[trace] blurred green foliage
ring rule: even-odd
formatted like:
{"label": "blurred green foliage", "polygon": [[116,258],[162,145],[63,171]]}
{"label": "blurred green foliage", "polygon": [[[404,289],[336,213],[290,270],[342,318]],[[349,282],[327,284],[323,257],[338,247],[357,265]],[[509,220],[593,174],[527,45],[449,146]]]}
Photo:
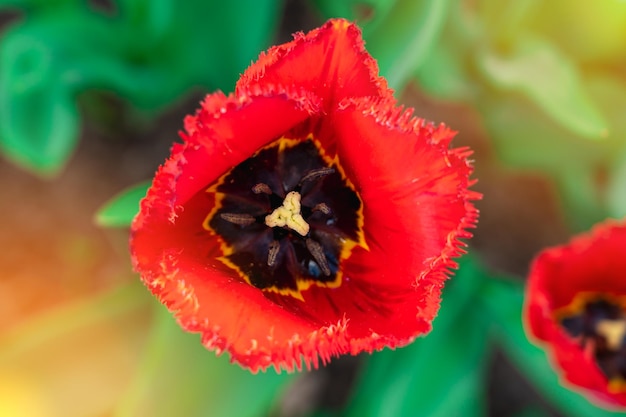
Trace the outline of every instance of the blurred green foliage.
{"label": "blurred green foliage", "polygon": [[285,386],[297,376],[293,374],[278,374],[272,369],[255,375],[237,366],[231,364],[227,355],[216,357],[208,352],[201,344],[198,335],[184,333],[172,316],[163,306],[154,301],[154,319],[141,361],[138,365],[134,379],[130,382],[126,395],[122,398],[112,416],[119,417],[150,416],[155,417],[190,416],[220,417],[224,416],[255,417],[266,414],[261,410],[267,410],[274,406]]}
{"label": "blurred green foliage", "polygon": [[460,273],[446,289],[444,301],[439,315],[433,324],[433,330],[427,337],[418,339],[408,346],[395,351],[385,350],[365,358],[365,367],[347,409],[339,412],[339,416],[364,417],[422,416],[437,417],[459,416],[476,417],[485,415],[486,409],[484,387],[488,361],[489,321],[485,321],[476,307],[475,298],[482,283],[480,272],[468,257]]}
{"label": "blurred green foliage", "polygon": [[504,351],[517,368],[552,405],[565,415],[573,417],[603,417],[616,416],[615,412],[601,409],[574,390],[570,390],[570,386],[562,383],[558,374],[553,371],[551,358],[547,357],[546,351],[532,344],[526,336],[521,318],[524,299],[523,285],[519,282],[492,276],[485,280],[479,295],[477,306],[492,324],[492,338]]}
{"label": "blurred green foliage", "polygon": [[[505,1],[419,0],[311,0],[324,17],[344,16],[361,24],[369,49],[392,86],[401,91],[408,83],[417,83],[422,90],[439,99],[465,103],[479,111],[494,146],[503,162],[510,167],[544,172],[550,176],[561,193],[564,215],[574,230],[581,230],[608,216],[619,217],[626,215],[622,201],[626,200],[626,118],[626,89],[624,52],[626,45],[626,4],[618,0],[602,0],[589,7],[584,0],[543,2],[536,0]],[[5,29],[0,45],[0,148],[14,162],[43,175],[56,173],[75,149],[81,126],[75,97],[86,91],[101,90],[114,92],[137,108],[153,113],[168,106],[193,88],[230,90],[238,75],[272,40],[282,8],[279,0],[225,2],[191,1],[175,5],[172,0],[117,0],[107,9],[86,0],[27,1],[0,0],[0,9],[20,11],[21,18]]]}
{"label": "blurred green foliage", "polygon": [[509,167],[543,172],[552,179],[560,191],[564,215],[574,230],[584,230],[607,216],[620,217],[626,215],[626,142],[626,60],[626,3],[620,0],[600,0],[592,4],[584,0],[559,0],[547,2],[538,0],[419,1],[399,0],[349,0],[341,2],[314,0],[327,17],[339,15],[357,20],[362,26],[369,50],[379,61],[382,74],[389,77],[392,86],[399,89],[413,82],[423,91],[438,99],[467,104],[478,111],[500,158]]}
{"label": "blurred green foliage", "polygon": [[[368,47],[391,86],[400,91],[410,83],[437,99],[464,104],[477,110],[501,161],[508,167],[544,172],[560,190],[562,209],[573,230],[585,229],[607,216],[626,217],[626,1],[615,0],[554,0],[549,2],[537,0],[309,0],[324,17],[344,16],[361,24]],[[74,149],[81,127],[76,97],[99,89],[113,92],[137,108],[155,114],[194,88],[231,91],[238,74],[270,43],[280,17],[282,2],[273,0],[240,0],[236,2],[152,0],[116,0],[111,9],[94,7],[88,0],[0,0],[0,10],[19,11],[20,18],[3,31],[0,41],[0,145],[7,158],[43,176],[59,172]],[[335,415],[359,416],[410,415],[440,416],[484,414],[483,394],[486,356],[498,344],[557,409],[571,416],[609,415],[560,385],[543,352],[526,341],[521,321],[523,286],[492,275],[471,258],[464,259],[459,273],[446,288],[443,306],[430,335],[401,350],[380,352],[368,357],[349,404]],[[267,374],[255,377],[205,352],[195,336],[181,334],[169,315],[156,308],[144,359],[114,415],[136,415],[147,410],[152,415],[242,415],[243,411],[253,415],[279,395],[290,377]],[[23,328],[23,341],[45,328],[50,332],[68,325],[79,329],[85,320],[99,321],[101,311],[126,310],[133,302],[116,294],[106,298]],[[144,183],[111,200],[95,217],[103,226],[128,226],[147,187]],[[523,415],[542,415],[540,410],[527,409]],[[165,400],[155,409],[154,393]]]}
{"label": "blurred green foliage", "polygon": [[[576,417],[608,417],[616,414],[598,408],[580,395],[562,386],[543,350],[531,344],[525,336],[522,320],[523,288],[522,283],[489,273],[475,258],[467,256],[462,259],[459,272],[446,286],[439,315],[434,322],[431,333],[396,351],[386,350],[364,357],[365,364],[352,396],[344,409],[332,412],[326,411],[314,415],[318,417],[348,416],[353,417],[384,417],[407,416],[447,417],[452,416],[477,417],[486,415],[486,381],[490,353],[496,347],[501,348],[518,368],[535,386],[555,408],[565,415]],[[527,409],[523,415],[543,415],[540,410]]]}
{"label": "blurred green foliage", "polygon": [[97,8],[88,0],[13,1],[0,1],[0,10],[18,10],[21,17],[4,31],[0,44],[0,146],[7,157],[28,169],[43,175],[53,174],[63,167],[76,145],[80,130],[80,117],[76,102],[77,96],[85,91],[102,90],[113,92],[140,109],[152,112],[162,110],[196,87],[209,91],[217,89],[231,90],[238,76],[260,52],[268,46],[274,34],[281,11],[281,2],[273,0],[241,0],[234,2],[208,1],[138,0],[115,0],[110,9]]}

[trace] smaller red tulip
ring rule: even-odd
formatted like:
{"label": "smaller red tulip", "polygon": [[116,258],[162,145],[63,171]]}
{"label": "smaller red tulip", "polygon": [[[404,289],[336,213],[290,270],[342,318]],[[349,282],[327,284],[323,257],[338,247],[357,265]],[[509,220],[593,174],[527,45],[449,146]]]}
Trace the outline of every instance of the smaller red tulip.
{"label": "smaller red tulip", "polygon": [[626,225],[615,221],[608,221],[597,226],[589,233],[575,237],[568,244],[548,249],[539,254],[532,266],[526,291],[525,322],[530,337],[535,339],[549,352],[565,381],[597,403],[610,407],[626,407]]}

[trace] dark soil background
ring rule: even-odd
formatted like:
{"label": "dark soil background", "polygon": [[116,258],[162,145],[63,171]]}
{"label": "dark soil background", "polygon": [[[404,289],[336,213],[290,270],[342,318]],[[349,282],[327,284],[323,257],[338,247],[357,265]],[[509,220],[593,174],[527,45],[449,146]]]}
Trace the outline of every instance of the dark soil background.
{"label": "dark soil background", "polygon": [[[120,99],[105,92],[89,92],[79,99],[84,120],[80,144],[68,165],[58,177],[51,180],[41,179],[11,164],[5,159],[0,159],[0,217],[2,224],[0,231],[0,318],[0,332],[68,301],[112,287],[131,278],[127,249],[127,229],[102,230],[93,223],[93,215],[104,202],[123,189],[150,178],[167,156],[172,142],[177,139],[184,115],[194,112],[204,92],[197,91],[186,97],[155,120],[141,119]],[[470,145],[475,151],[477,190],[484,193],[484,198],[478,205],[482,215],[469,249],[494,269],[523,279],[532,256],[542,247],[567,239],[567,230],[560,216],[560,208],[553,187],[537,173],[509,172],[499,164],[475,112],[463,106],[437,102],[422,95],[418,86],[410,86],[400,101],[416,108],[416,114],[438,122],[444,122],[459,132],[455,145]],[[348,398],[351,384],[359,370],[359,358],[346,357],[334,361],[327,368],[302,376],[281,402],[284,415],[300,415],[317,404],[329,408],[339,408]],[[513,416],[532,405],[542,409],[550,416],[557,416],[500,353],[494,352],[489,367],[488,396],[490,416],[504,417]],[[287,40],[293,31],[313,28],[320,20],[304,1],[288,1],[279,40]]]}

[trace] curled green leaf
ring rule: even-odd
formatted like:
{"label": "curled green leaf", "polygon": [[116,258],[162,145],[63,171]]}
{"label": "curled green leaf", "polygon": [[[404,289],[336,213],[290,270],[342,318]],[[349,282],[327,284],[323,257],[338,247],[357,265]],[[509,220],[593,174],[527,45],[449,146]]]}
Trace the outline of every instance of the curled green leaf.
{"label": "curled green leaf", "polygon": [[45,176],[53,175],[61,168],[73,150],[78,138],[78,112],[74,101],[63,84],[59,80],[59,73],[52,58],[53,52],[43,40],[37,38],[35,33],[27,31],[13,31],[6,35],[0,47],[0,135],[0,145],[7,156],[17,164]]}
{"label": "curled green leaf", "polygon": [[493,49],[485,50],[478,58],[478,64],[487,78],[497,87],[501,89],[520,92],[528,97],[554,119],[570,131],[588,139],[602,139],[608,135],[608,124],[603,115],[586,91],[579,73],[574,63],[548,42],[528,36],[519,38],[505,54]]}

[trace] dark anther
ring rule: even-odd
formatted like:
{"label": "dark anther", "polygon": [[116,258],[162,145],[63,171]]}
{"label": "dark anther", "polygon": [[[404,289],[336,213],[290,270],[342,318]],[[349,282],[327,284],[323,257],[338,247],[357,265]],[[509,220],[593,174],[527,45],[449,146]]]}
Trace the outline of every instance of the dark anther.
{"label": "dark anther", "polygon": [[332,168],[322,167],[324,168],[315,169],[308,172],[302,178],[299,183],[301,185],[306,182],[309,181],[316,180],[320,178],[334,173],[336,169]]}
{"label": "dark anther", "polygon": [[274,240],[270,243],[269,248],[267,263],[269,267],[274,266],[276,263],[278,254],[280,250],[280,244],[278,241]]}
{"label": "dark anther", "polygon": [[331,213],[331,211],[329,207],[324,203],[317,203],[312,209],[313,212],[319,211],[320,212],[327,215]]}
{"label": "dark anther", "polygon": [[220,213],[220,217],[224,220],[231,223],[243,226],[247,226],[252,224],[256,221],[255,217],[249,214],[241,213]]}
{"label": "dark anther", "polygon": [[324,250],[321,244],[309,238],[305,242],[307,248],[324,274],[325,276],[330,276],[331,272],[328,262],[324,253]]}
{"label": "dark anther", "polygon": [[268,185],[264,183],[259,183],[252,187],[252,191],[256,194],[260,194],[262,193],[270,195],[272,194],[272,191]]}

